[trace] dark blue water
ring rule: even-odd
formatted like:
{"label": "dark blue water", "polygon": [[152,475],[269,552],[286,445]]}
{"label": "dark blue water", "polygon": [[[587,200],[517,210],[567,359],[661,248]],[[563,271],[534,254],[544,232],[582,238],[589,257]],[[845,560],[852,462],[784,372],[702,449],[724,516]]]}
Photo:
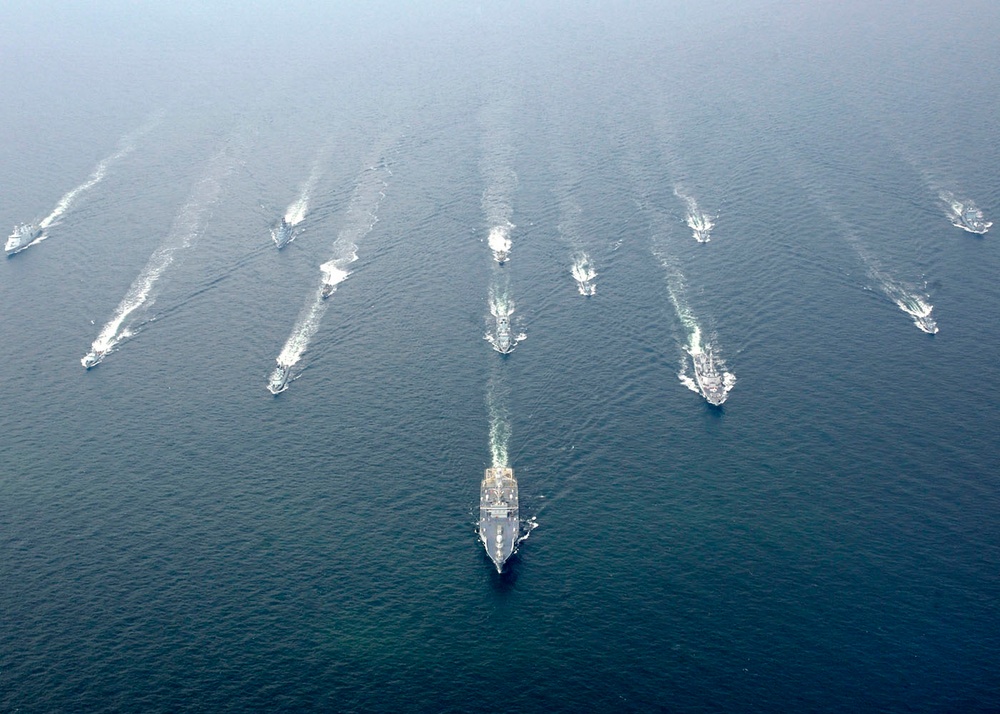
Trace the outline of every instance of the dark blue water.
{"label": "dark blue water", "polygon": [[[1000,708],[1000,495],[997,241],[952,227],[938,193],[948,189],[1000,217],[996,132],[999,14],[993,4],[752,4],[688,9],[467,6],[354,10],[158,10],[149,18],[117,6],[59,11],[16,5],[4,12],[0,158],[4,177],[0,224],[42,219],[110,157],[101,179],[76,195],[42,241],[0,265],[0,398],[0,709],[7,711],[811,711],[820,710],[987,711]],[[500,432],[521,487],[521,515],[535,527],[499,577],[477,539],[478,484]],[[347,277],[324,304],[286,392],[274,398],[264,389],[276,359],[314,303],[322,263],[346,256]],[[737,380],[722,409],[711,408],[681,381],[694,324]],[[171,254],[103,364],[86,372],[79,361],[162,251]],[[491,286],[504,288],[525,341],[503,358],[485,341]],[[314,175],[299,236],[279,253],[268,233]],[[930,303],[941,332],[928,336],[895,303],[887,283]],[[486,241],[497,211],[510,213],[511,260],[497,268]],[[716,220],[708,244],[694,241],[678,186]],[[581,297],[569,269],[583,251],[597,268],[595,297]]]}

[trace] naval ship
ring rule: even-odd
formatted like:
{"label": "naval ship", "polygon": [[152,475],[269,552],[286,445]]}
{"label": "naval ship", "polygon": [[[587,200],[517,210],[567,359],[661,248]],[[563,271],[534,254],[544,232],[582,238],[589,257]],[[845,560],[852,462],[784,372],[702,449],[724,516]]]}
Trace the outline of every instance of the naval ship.
{"label": "naval ship", "polygon": [[497,351],[503,354],[509,354],[514,350],[516,343],[512,335],[510,326],[509,317],[505,315],[498,315],[496,318],[496,338],[494,345]]}
{"label": "naval ship", "polygon": [[101,362],[108,351],[107,349],[93,349],[81,359],[81,364],[85,369],[89,370]]}
{"label": "naval ship", "polygon": [[43,234],[43,229],[34,223],[28,224],[22,224],[15,226],[5,245],[5,250],[8,257],[26,248]]}
{"label": "naval ship", "polygon": [[278,362],[276,368],[270,377],[266,388],[274,395],[277,395],[288,388],[288,381],[290,377],[290,367],[282,364]]}
{"label": "naval ship", "polygon": [[959,227],[969,232],[977,234],[985,234],[993,223],[986,221],[981,210],[976,207],[972,202],[967,200],[964,202],[952,199],[950,203],[954,216],[954,224]]}
{"label": "naval ship", "polygon": [[703,396],[712,406],[720,406],[725,400],[727,395],[723,378],[716,369],[710,347],[707,352],[697,352],[692,355],[696,381]]}
{"label": "naval ship", "polygon": [[507,467],[487,468],[481,486],[481,494],[479,528],[479,536],[498,572],[502,571],[504,563],[513,554],[519,531],[518,500],[518,487],[512,468]]}
{"label": "naval ship", "polygon": [[295,237],[295,233],[293,225],[287,222],[287,220],[283,217],[279,226],[271,230],[272,238],[279,250],[288,244]]}

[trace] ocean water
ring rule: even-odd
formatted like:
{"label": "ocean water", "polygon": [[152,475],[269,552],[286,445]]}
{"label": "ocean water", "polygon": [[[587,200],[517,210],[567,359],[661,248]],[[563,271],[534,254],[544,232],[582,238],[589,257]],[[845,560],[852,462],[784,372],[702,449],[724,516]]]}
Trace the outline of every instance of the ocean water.
{"label": "ocean water", "polygon": [[[4,711],[819,711],[823,710],[992,711],[1000,707],[1000,452],[997,241],[952,226],[941,193],[973,199],[991,221],[1000,216],[999,148],[995,140],[1000,12],[990,3],[747,3],[677,6],[437,4],[320,10],[307,4],[233,10],[181,5],[143,15],[116,3],[70,9],[15,2],[0,12],[4,21],[0,159],[5,168],[0,223],[48,220],[47,238],[0,264],[0,434],[0,708]],[[504,457],[518,476],[526,539],[498,576],[475,533],[482,470]],[[689,349],[709,343],[734,380],[725,405],[715,409],[690,388]],[[517,350],[501,357],[486,339],[497,299],[511,308]],[[280,355],[292,364],[288,390],[273,397],[265,387]],[[283,215],[295,217],[296,238],[279,253],[269,235]],[[510,242],[510,261],[497,266],[489,242],[495,228]],[[102,335],[111,351],[89,372],[79,363]],[[321,300],[322,265],[336,267],[337,291]],[[928,308],[940,332],[926,335],[910,313]],[[594,295],[583,295],[572,270],[589,265]],[[690,224],[695,213],[712,225],[699,242]]]}

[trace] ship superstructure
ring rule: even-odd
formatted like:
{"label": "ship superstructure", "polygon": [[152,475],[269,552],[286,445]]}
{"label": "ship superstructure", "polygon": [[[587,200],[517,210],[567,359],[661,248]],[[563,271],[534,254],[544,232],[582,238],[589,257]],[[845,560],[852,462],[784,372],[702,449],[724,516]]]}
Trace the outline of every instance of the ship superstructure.
{"label": "ship superstructure", "polygon": [[951,199],[949,202],[953,213],[953,224],[971,233],[980,234],[985,234],[988,230],[992,223],[985,220],[983,213],[972,201]]}
{"label": "ship superstructure", "polygon": [[512,468],[506,467],[486,468],[481,487],[479,530],[480,538],[498,573],[502,571],[504,563],[513,554],[519,533],[518,496],[518,486]]}
{"label": "ship superstructure", "polygon": [[711,349],[706,352],[702,350],[691,355],[695,373],[695,379],[702,394],[707,401],[714,406],[719,406],[726,400],[727,392],[723,376],[719,373],[715,365]]}
{"label": "ship superstructure", "polygon": [[81,359],[81,364],[85,369],[89,370],[98,365],[104,358],[108,351],[107,349],[93,349]]}
{"label": "ship superstructure", "polygon": [[295,236],[294,226],[283,217],[279,225],[271,230],[273,240],[279,250],[286,246]]}
{"label": "ship superstructure", "polygon": [[278,362],[274,371],[270,377],[266,388],[274,395],[276,395],[284,391],[288,388],[288,381],[290,377],[290,367],[282,364]]}
{"label": "ship superstructure", "polygon": [[495,346],[498,351],[503,354],[508,354],[512,352],[517,344],[512,334],[509,316],[505,315],[498,315],[496,318],[496,335]]}
{"label": "ship superstructure", "polygon": [[8,238],[5,245],[5,250],[8,257],[26,248],[30,245],[42,235],[43,231],[41,227],[34,223],[28,224],[23,223],[14,227],[13,231]]}

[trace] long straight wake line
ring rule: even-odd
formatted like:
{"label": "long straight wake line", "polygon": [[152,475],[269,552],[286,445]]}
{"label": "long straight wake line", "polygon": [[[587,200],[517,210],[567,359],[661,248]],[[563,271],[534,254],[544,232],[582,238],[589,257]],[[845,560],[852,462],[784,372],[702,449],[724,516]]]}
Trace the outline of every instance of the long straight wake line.
{"label": "long straight wake line", "polygon": [[492,467],[498,468],[509,466],[509,446],[511,435],[511,428],[508,407],[509,388],[504,377],[502,367],[499,363],[494,362],[490,378],[487,387],[487,404],[489,415],[489,437]]}
{"label": "long straight wake line", "polygon": [[152,302],[153,289],[161,276],[172,263],[177,252],[189,248],[198,236],[205,213],[220,197],[223,178],[231,172],[236,160],[226,146],[211,159],[205,176],[195,184],[187,201],[174,221],[171,230],[161,246],[155,250],[117,307],[113,316],[104,326],[92,344],[90,352],[81,359],[81,363],[88,369],[99,363],[124,340],[134,333],[135,326],[129,322],[134,313]]}
{"label": "long straight wake line", "polygon": [[831,220],[839,226],[842,237],[852,247],[864,266],[868,275],[878,286],[882,293],[892,301],[899,309],[912,318],[913,324],[925,333],[936,334],[939,330],[936,320],[932,315],[933,307],[929,300],[929,296],[920,292],[888,274],[868,251],[852,228],[832,207],[821,201],[824,210]]}
{"label": "long straight wake line", "polygon": [[131,153],[136,147],[136,141],[154,128],[163,117],[158,113],[138,129],[122,137],[118,143],[118,150],[113,154],[101,160],[97,165],[86,181],[65,194],[60,200],[53,211],[38,224],[43,230],[49,227],[68,210],[79,195],[92,188],[104,179],[109,168],[115,163]]}
{"label": "long straight wake line", "polygon": [[291,378],[291,368],[300,361],[312,338],[317,332],[328,305],[327,300],[341,283],[351,274],[347,267],[358,259],[358,243],[376,226],[379,206],[384,198],[392,172],[386,164],[383,156],[380,161],[364,170],[351,197],[344,224],[333,244],[333,254],[330,260],[320,266],[321,280],[318,288],[309,295],[285,343],[276,360],[276,365],[269,378],[268,388],[274,395],[284,391]]}
{"label": "long straight wake line", "polygon": [[297,225],[303,221],[308,211],[309,202],[317,184],[322,175],[322,164],[325,152],[321,152],[314,162],[309,177],[302,185],[298,198],[288,206],[284,215],[285,222],[291,226]]}

